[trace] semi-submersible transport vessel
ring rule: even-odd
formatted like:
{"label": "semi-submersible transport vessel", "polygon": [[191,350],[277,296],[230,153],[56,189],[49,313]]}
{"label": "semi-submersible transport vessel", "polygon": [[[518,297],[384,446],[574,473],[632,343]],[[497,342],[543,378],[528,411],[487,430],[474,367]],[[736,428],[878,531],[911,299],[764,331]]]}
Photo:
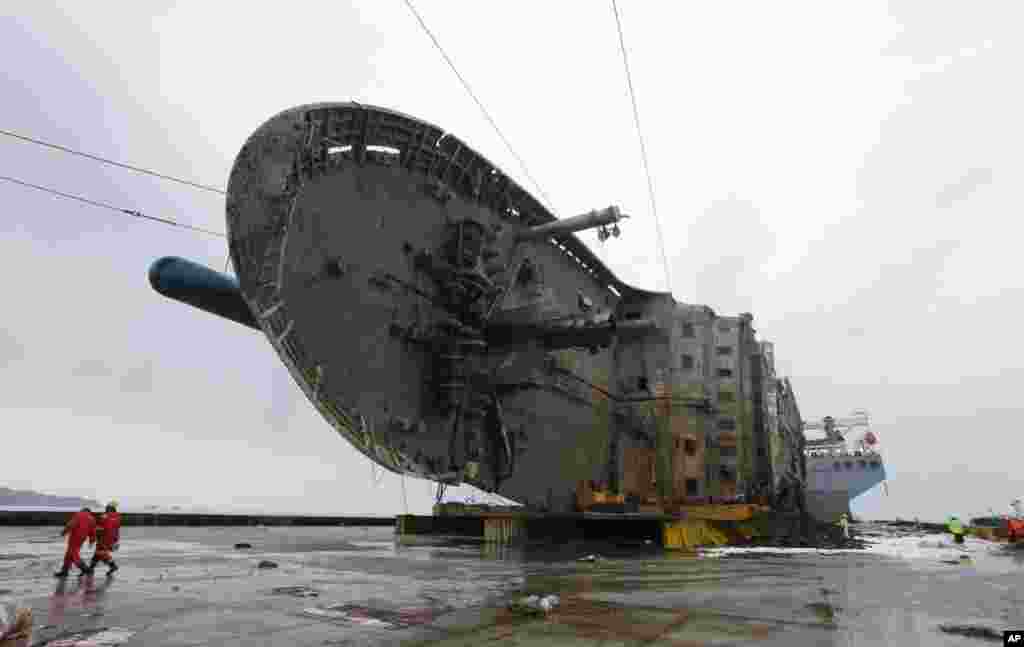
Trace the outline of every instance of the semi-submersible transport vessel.
{"label": "semi-submersible transport vessel", "polygon": [[245,143],[232,168],[227,195],[227,231],[236,280],[176,257],[161,258],[150,268],[150,283],[162,294],[262,331],[311,403],[347,442],[385,469],[448,484],[467,483],[543,511],[572,510],[582,486],[618,493],[624,508],[645,502],[715,497],[760,497],[779,507],[801,506],[806,478],[802,424],[789,381],[775,376],[772,345],[757,341],[750,314],[723,318],[707,307],[677,303],[670,294],[642,290],[621,282],[573,232],[596,228],[601,241],[618,236],[622,214],[615,206],[560,220],[498,168],[446,130],[397,112],[355,103],[323,103],[286,110],[263,124]]}

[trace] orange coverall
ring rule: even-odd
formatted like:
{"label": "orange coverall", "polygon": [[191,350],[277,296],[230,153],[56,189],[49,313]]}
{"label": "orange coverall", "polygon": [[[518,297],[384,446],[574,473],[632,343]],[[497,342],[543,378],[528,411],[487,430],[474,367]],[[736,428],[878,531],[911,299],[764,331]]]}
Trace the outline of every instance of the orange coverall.
{"label": "orange coverall", "polygon": [[98,537],[95,551],[93,559],[93,565],[98,561],[111,563],[114,546],[119,542],[120,516],[118,512],[106,512],[101,518],[98,527]]}
{"label": "orange coverall", "polygon": [[66,526],[64,532],[68,536],[67,547],[63,564],[63,571],[67,571],[73,563],[83,570],[87,570],[80,556],[80,549],[85,540],[89,539],[91,543],[95,542],[97,525],[92,512],[80,511],[74,514]]}

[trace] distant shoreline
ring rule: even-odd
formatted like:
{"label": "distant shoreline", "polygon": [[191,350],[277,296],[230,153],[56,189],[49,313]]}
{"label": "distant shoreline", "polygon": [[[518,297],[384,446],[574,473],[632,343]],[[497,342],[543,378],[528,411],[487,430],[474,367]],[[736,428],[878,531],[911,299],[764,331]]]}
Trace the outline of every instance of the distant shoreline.
{"label": "distant shoreline", "polygon": [[[396,517],[377,517],[249,514],[199,513],[186,511],[164,512],[129,512],[121,513],[121,521],[123,526],[394,526]],[[78,509],[25,509],[0,506],[0,526],[60,526],[66,524],[69,514]]]}
{"label": "distant shoreline", "polygon": [[26,506],[14,506],[0,505],[0,513],[5,512],[75,512],[85,506],[72,507],[74,506],[36,506],[32,505]]}

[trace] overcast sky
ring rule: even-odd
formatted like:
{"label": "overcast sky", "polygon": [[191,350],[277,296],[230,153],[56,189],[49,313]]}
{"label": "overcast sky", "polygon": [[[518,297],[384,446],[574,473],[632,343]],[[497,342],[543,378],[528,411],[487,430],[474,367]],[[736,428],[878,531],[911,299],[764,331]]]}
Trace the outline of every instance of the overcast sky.
{"label": "overcast sky", "polygon": [[[774,341],[779,371],[791,377],[805,420],[869,409],[886,455],[890,496],[870,495],[856,507],[869,517],[968,515],[1001,508],[1024,491],[1020,470],[1023,352],[1014,340],[1024,292],[1019,232],[1022,135],[1022,5],[1016,2],[622,2],[620,9],[677,300],[710,305],[721,314],[752,311],[760,337]],[[137,502],[201,502],[302,513],[385,514],[429,510],[431,484],[413,480],[386,475],[374,485],[370,463],[338,437],[308,404],[261,334],[159,297],[147,286],[146,269],[159,255],[180,255],[223,270],[225,241],[142,221],[0,182],[0,274],[5,278],[0,333],[0,485]],[[275,4],[205,2],[65,3],[8,2],[0,28],[0,127],[222,187],[234,158],[251,131],[280,110],[309,102],[354,100],[399,110],[450,130],[527,186],[533,188],[401,0]],[[611,7],[608,2],[420,2],[418,9],[563,217],[616,203],[633,216],[621,237],[603,245],[585,237],[623,280],[642,288],[665,289]],[[224,231],[223,197],[0,137],[0,173],[155,215]]]}

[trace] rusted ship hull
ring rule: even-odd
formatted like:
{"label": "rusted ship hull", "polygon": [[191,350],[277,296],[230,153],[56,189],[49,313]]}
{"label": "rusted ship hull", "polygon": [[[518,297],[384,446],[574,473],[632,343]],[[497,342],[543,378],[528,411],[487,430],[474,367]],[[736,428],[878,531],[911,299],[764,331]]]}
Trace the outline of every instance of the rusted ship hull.
{"label": "rusted ship hull", "polygon": [[[469,146],[435,126],[397,112],[356,104],[332,103],[298,107],[271,118],[250,137],[235,161],[228,186],[227,223],[231,258],[238,278],[236,293],[219,277],[200,278],[182,264],[155,265],[150,279],[161,293],[262,330],[308,399],[348,443],[386,469],[445,483],[468,483],[550,511],[572,508],[578,483],[591,480],[639,498],[705,493],[704,445],[714,446],[707,427],[719,386],[709,364],[698,383],[687,383],[675,359],[690,341],[680,338],[680,313],[697,311],[677,304],[670,295],[634,289],[617,279],[572,232],[601,227],[602,236],[618,235],[619,212],[615,207],[557,220],[542,204]],[[739,461],[723,491],[735,491],[737,469],[751,475],[756,442],[742,404],[737,402]],[[736,390],[749,382],[742,360],[735,376]],[[716,341],[711,314],[706,344]]]}
{"label": "rusted ship hull", "polygon": [[[552,358],[541,331],[550,320],[571,315],[580,294],[604,309],[614,309],[625,287],[572,234],[529,243],[516,242],[517,234],[556,219],[535,199],[468,146],[433,125],[393,112],[348,103],[300,107],[272,118],[251,137],[237,159],[230,178],[227,212],[231,255],[243,296],[260,326],[306,396],[345,440],[386,469],[452,483],[466,481],[517,500],[564,508],[579,479],[608,480],[612,433],[608,393],[613,356],[607,342],[595,352],[563,348]],[[489,310],[492,325],[507,319],[513,339],[497,347],[482,335],[431,336],[430,328],[460,315],[423,265],[442,256],[455,226],[467,222],[482,224],[486,258],[478,279],[484,284],[476,318],[460,322],[469,328],[479,321],[479,310]],[[543,275],[516,291],[511,272],[525,261]],[[552,371],[552,359],[575,372],[576,380]],[[516,325],[537,328],[515,338]],[[502,421],[491,420],[496,397]],[[592,327],[597,337],[608,337],[596,322]]]}

